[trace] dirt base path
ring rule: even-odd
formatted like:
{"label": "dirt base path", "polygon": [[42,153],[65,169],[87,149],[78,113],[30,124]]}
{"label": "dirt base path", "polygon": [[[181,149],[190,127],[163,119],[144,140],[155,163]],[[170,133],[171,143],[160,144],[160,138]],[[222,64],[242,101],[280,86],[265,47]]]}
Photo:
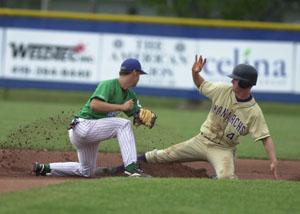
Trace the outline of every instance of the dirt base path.
{"label": "dirt base path", "polygon": [[[45,151],[13,150],[0,150],[0,193],[22,190],[34,187],[60,183],[65,181],[74,180],[83,180],[86,178],[41,176],[35,176],[28,173],[30,171],[32,163],[36,161],[44,163],[55,162],[72,162],[77,161],[77,154],[73,152]],[[215,173],[212,167],[209,163],[200,161],[201,162],[196,162],[180,164],[140,164],[144,172],[150,174],[155,177],[196,177],[203,178],[208,177]],[[238,159],[236,162],[236,175],[241,179],[273,179],[273,177],[269,170],[269,160],[254,160]],[[300,181],[300,161],[280,161],[278,169],[279,177],[283,180]],[[98,153],[97,166],[119,165],[123,162],[120,154],[102,153]]]}

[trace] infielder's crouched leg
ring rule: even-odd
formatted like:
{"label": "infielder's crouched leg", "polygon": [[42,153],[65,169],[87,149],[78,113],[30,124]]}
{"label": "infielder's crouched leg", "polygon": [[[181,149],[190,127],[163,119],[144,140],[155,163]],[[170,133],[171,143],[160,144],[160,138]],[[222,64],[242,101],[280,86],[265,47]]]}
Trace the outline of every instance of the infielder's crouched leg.
{"label": "infielder's crouched leg", "polygon": [[64,162],[62,163],[51,163],[50,165],[51,171],[50,175],[59,176],[74,176],[87,177],[87,178],[92,176],[94,171],[95,167],[86,165],[87,166],[80,165],[80,163],[74,162]]}
{"label": "infielder's crouched leg", "polygon": [[51,175],[60,176],[73,176],[88,177],[92,177],[94,173],[94,171],[96,167],[96,161],[98,148],[98,144],[93,144],[95,145],[91,145],[81,148],[77,149],[77,151],[79,162],[70,162],[54,163],[50,163]]}
{"label": "infielder's crouched leg", "polygon": [[123,161],[125,167],[133,163],[137,163],[137,157],[135,140],[132,126],[131,121],[126,119],[120,118],[116,118],[119,125],[120,126],[116,129],[117,131],[117,133],[116,133],[121,153]]}
{"label": "infielder's crouched leg", "polygon": [[60,176],[73,176],[90,177],[93,175],[96,165],[97,154],[98,150],[99,142],[89,139],[82,137],[86,131],[85,128],[86,124],[82,122],[77,125],[76,130],[69,130],[69,135],[71,143],[73,144],[77,151],[79,162],[70,162],[54,163],[50,163],[51,175]]}

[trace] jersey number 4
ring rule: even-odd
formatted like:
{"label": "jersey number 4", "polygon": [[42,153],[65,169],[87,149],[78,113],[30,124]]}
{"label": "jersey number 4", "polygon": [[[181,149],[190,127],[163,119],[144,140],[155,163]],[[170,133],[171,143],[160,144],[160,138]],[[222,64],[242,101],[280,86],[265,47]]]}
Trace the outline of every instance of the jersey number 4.
{"label": "jersey number 4", "polygon": [[231,140],[233,139],[235,134],[233,133],[229,133],[231,134],[228,134],[225,136]]}

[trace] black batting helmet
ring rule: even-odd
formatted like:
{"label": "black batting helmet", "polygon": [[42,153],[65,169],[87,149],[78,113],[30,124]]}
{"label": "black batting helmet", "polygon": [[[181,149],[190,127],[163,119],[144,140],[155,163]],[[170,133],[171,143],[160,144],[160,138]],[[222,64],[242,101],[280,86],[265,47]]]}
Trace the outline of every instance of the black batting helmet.
{"label": "black batting helmet", "polygon": [[245,64],[240,64],[236,66],[235,66],[232,72],[232,74],[229,74],[228,77],[230,77],[233,79],[240,80],[239,85],[242,88],[246,88],[251,86],[256,85],[257,81],[258,73],[256,69],[253,66]]}

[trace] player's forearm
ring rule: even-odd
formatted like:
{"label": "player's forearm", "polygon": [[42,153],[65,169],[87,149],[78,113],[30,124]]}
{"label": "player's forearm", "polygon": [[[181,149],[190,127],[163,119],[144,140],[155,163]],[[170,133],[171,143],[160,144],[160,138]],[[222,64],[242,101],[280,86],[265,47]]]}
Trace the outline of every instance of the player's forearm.
{"label": "player's forearm", "polygon": [[195,84],[198,89],[205,80],[199,73],[194,73],[192,74],[194,83]]}
{"label": "player's forearm", "polygon": [[122,106],[123,105],[115,104],[107,103],[99,100],[93,99],[91,102],[90,109],[97,112],[110,112],[119,111],[123,111]]}
{"label": "player's forearm", "polygon": [[273,162],[277,162],[277,160],[275,148],[271,137],[266,137],[268,138],[265,138],[262,140],[266,151],[272,163]]}

